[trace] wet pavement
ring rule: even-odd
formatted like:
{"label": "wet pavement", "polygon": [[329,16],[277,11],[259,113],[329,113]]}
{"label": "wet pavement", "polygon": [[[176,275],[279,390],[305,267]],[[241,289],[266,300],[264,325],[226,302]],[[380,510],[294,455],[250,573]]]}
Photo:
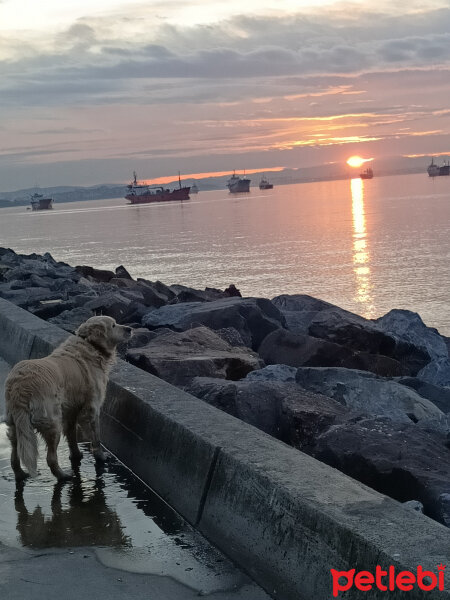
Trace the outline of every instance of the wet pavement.
{"label": "wet pavement", "polygon": [[[153,600],[182,600],[204,596],[224,600],[270,600],[269,596],[186,522],[114,457],[103,467],[97,467],[87,447],[82,445],[84,456],[79,470],[69,482],[58,484],[51,475],[44,459],[44,450],[41,446],[37,478],[16,485],[9,462],[10,450],[5,423],[0,423],[0,598],[11,600],[93,599],[146,598]],[[0,359],[0,413],[4,413],[3,383],[10,367]],[[62,442],[58,451],[62,469],[70,467],[67,445]]]}

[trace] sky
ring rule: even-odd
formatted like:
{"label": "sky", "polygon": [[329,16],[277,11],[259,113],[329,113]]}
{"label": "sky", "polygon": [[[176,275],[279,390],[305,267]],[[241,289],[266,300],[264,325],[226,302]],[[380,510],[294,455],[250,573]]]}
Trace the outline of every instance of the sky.
{"label": "sky", "polygon": [[443,156],[450,153],[450,6],[449,0],[375,0],[345,2],[330,0],[251,0],[243,1],[117,0],[0,0],[0,191],[8,191],[31,186],[80,185],[129,182],[135,169],[142,180],[172,175],[286,167],[295,168],[346,161],[351,154],[369,158],[408,156]]}

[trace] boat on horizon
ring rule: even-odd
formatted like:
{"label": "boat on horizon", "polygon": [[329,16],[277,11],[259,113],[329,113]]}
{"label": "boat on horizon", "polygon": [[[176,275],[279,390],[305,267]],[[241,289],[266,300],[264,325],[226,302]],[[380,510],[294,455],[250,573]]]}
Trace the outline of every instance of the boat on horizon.
{"label": "boat on horizon", "polygon": [[125,198],[132,204],[140,204],[164,201],[180,201],[189,199],[190,187],[181,185],[181,179],[179,173],[179,188],[171,190],[162,186],[150,186],[146,184],[138,183],[135,170],[133,173],[133,181],[127,187],[128,192],[126,193]]}
{"label": "boat on horizon", "polygon": [[259,189],[262,190],[269,189],[273,189],[273,184],[271,184],[265,176],[263,176],[260,181],[259,185]]}
{"label": "boat on horizon", "polygon": [[450,162],[448,161],[441,166],[437,165],[434,161],[434,157],[432,157],[432,161],[428,167],[427,170],[429,177],[442,176],[450,176]]}
{"label": "boat on horizon", "polygon": [[199,189],[195,182],[194,182],[192,186],[190,188],[190,193],[193,194],[198,194],[199,190]]}
{"label": "boat on horizon", "polygon": [[359,174],[359,177],[362,179],[372,179],[373,177],[373,171],[371,168],[367,168],[366,170]]}
{"label": "boat on horizon", "polygon": [[229,179],[226,184],[228,188],[230,193],[245,193],[250,191],[249,189],[251,180],[245,177],[242,178],[235,174],[235,170],[232,175]]}
{"label": "boat on horizon", "polygon": [[44,195],[36,192],[30,198],[31,207],[33,211],[40,210],[48,210],[53,208],[53,198],[49,197],[44,197]]}

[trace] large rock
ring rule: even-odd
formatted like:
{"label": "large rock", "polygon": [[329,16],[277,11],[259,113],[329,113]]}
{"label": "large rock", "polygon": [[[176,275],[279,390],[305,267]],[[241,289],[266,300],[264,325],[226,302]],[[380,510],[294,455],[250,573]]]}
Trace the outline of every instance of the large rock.
{"label": "large rock", "polygon": [[184,331],[198,324],[204,325],[212,329],[235,328],[240,334],[245,344],[257,351],[262,340],[271,332],[285,325],[285,320],[279,311],[269,300],[262,298],[245,298],[233,297],[209,302],[195,302],[171,304],[150,312],[143,318],[142,324],[149,328],[168,327],[177,331]]}
{"label": "large rock", "polygon": [[419,378],[407,377],[402,377],[395,380],[400,384],[405,385],[415,390],[418,394],[434,403],[443,413],[450,413],[450,388],[437,386],[427,382]]}
{"label": "large rock", "polygon": [[418,372],[418,377],[436,386],[445,386],[450,387],[450,360],[447,358],[440,358],[438,359],[434,359]]}
{"label": "large rock", "polygon": [[399,362],[384,356],[354,351],[344,346],[323,340],[304,334],[297,334],[284,329],[278,329],[267,336],[260,345],[258,351],[266,364],[283,364],[295,367],[305,366],[342,367],[353,369],[367,370],[383,376],[398,376],[404,373]]}
{"label": "large rock", "polygon": [[323,394],[333,398],[352,410],[373,416],[385,416],[397,423],[419,423],[423,421],[424,426],[429,420],[441,422],[443,431],[448,428],[442,412],[431,402],[407,387],[367,372],[340,368],[324,368],[302,367],[297,370],[296,380],[299,385],[314,392]]}
{"label": "large rock", "polygon": [[175,385],[183,386],[195,377],[199,376],[214,377],[233,380],[243,378],[252,370],[261,368],[263,364],[259,357],[253,352],[247,348],[233,347],[209,329],[205,327],[197,327],[184,332],[168,331],[158,335],[142,347],[129,349],[126,356],[131,363]]}
{"label": "large rock", "polygon": [[198,377],[185,390],[212,405],[230,414],[299,449],[306,450],[312,446],[318,434],[331,426],[338,417],[342,417],[347,412],[343,406],[329,398],[307,391],[292,383],[283,383],[271,381],[251,381],[247,379],[234,382]]}
{"label": "large rock", "polygon": [[207,287],[203,290],[200,290],[177,284],[170,286],[170,289],[176,294],[175,298],[170,301],[174,304],[180,302],[207,302],[229,297],[241,297],[239,290],[232,284],[223,291],[219,289]]}
{"label": "large rock", "polygon": [[428,353],[432,360],[417,373],[418,377],[432,384],[440,386],[450,386],[450,368],[449,351],[446,338],[440,335],[436,329],[426,326],[418,314],[407,310],[394,309],[376,321],[377,325],[388,333],[393,335],[405,342],[412,344],[423,352]]}
{"label": "large rock", "polygon": [[255,382],[260,381],[264,381],[284,383],[288,382],[292,383],[296,383],[296,375],[297,369],[283,364],[279,364],[275,365],[269,365],[259,370],[252,371],[246,376],[245,380]]}
{"label": "large rock", "polygon": [[76,265],[75,268],[76,272],[86,278],[91,278],[95,281],[104,282],[109,282],[113,278],[117,276],[113,271],[98,269],[96,269],[90,266],[82,265]]}
{"label": "large rock", "polygon": [[127,316],[131,314],[134,310],[134,306],[132,305],[132,301],[119,291],[106,293],[85,303],[84,308],[93,312],[94,314],[110,316],[120,323],[123,323],[127,321]]}
{"label": "large rock", "polygon": [[450,527],[450,453],[446,447],[444,437],[436,433],[427,432],[407,423],[394,425],[388,419],[356,418],[346,422],[335,425],[319,436],[312,453],[318,459],[375,489],[401,502],[418,499],[423,505],[426,514]]}
{"label": "large rock", "polygon": [[166,303],[173,299],[176,295],[174,291],[170,287],[159,281],[154,282],[141,278],[137,278],[137,281],[142,284],[152,288],[156,293],[160,295],[160,297],[164,299],[164,303]]}
{"label": "large rock", "polygon": [[11,290],[4,285],[0,286],[0,297],[1,297],[13,303],[22,308],[27,309],[31,306],[38,304],[41,301],[63,299],[64,294],[61,292],[52,292],[49,288],[29,287],[23,289]]}
{"label": "large rock", "polygon": [[295,333],[306,334],[344,346],[354,351],[365,352],[370,354],[381,355],[394,359],[400,362],[402,366],[402,373],[415,376],[432,358],[425,348],[419,347],[405,339],[401,339],[383,330],[381,325],[320,300],[304,295],[283,295],[273,299],[274,304],[278,307],[285,317],[289,329]]}
{"label": "large rock", "polygon": [[69,332],[73,333],[77,330],[79,326],[89,318],[93,316],[93,312],[92,311],[82,307],[78,307],[71,310],[67,310],[62,312],[58,315],[54,317],[49,318],[48,321]]}
{"label": "large rock", "polygon": [[147,306],[152,307],[158,308],[165,305],[173,296],[166,294],[164,288],[162,288],[160,282],[156,282],[156,284],[143,280],[138,280],[137,284],[143,296],[144,302]]}
{"label": "large rock", "polygon": [[418,314],[408,310],[394,309],[389,312],[375,321],[378,327],[385,332],[413,345],[427,353],[428,353],[432,360],[445,358],[449,357],[448,349],[444,338],[440,335],[436,329],[426,326]]}

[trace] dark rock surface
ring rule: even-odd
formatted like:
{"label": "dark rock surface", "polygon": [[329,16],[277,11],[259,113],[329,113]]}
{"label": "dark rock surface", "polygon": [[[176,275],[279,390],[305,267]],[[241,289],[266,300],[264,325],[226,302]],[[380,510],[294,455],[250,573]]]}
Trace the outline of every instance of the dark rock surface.
{"label": "dark rock surface", "polygon": [[360,369],[370,371],[383,376],[395,376],[403,374],[402,366],[399,362],[391,358],[380,355],[370,354],[366,352],[354,351],[344,346],[304,334],[294,333],[284,329],[278,329],[267,336],[260,345],[258,352],[267,364],[284,364],[295,367],[306,366],[337,367],[343,367],[351,369]]}
{"label": "dark rock surface", "polygon": [[246,345],[257,351],[262,340],[271,332],[285,325],[285,320],[279,311],[269,300],[262,298],[236,298],[232,297],[208,302],[195,302],[181,303],[163,306],[159,309],[148,312],[142,320],[142,324],[149,328],[168,327],[178,331],[184,331],[196,325],[201,324],[213,329],[222,329],[232,327],[238,331]]}
{"label": "dark rock surface", "polygon": [[385,416],[398,423],[418,423],[431,421],[437,425],[441,424],[443,432],[447,430],[447,424],[443,413],[434,404],[411,389],[400,384],[367,372],[340,368],[324,368],[302,367],[297,370],[296,381],[301,387],[333,398],[353,411],[375,416]]}
{"label": "dark rock surface", "polygon": [[395,380],[400,384],[405,385],[413,389],[421,396],[431,401],[445,414],[450,413],[450,388],[434,385],[420,379],[421,378],[406,377],[402,377]]}
{"label": "dark rock surface", "polygon": [[323,301],[303,295],[284,295],[274,298],[273,302],[285,316],[288,328],[294,333],[305,334],[344,346],[352,350],[377,355],[385,356],[400,362],[404,374],[415,375],[430,362],[431,357],[426,348],[414,344],[406,337],[402,339],[384,330],[382,325],[349,312]]}
{"label": "dark rock surface", "polygon": [[271,381],[256,381],[246,380],[234,382],[198,377],[191,382],[185,389],[190,393],[216,407],[300,449],[306,450],[313,445],[317,436],[332,425],[338,417],[343,416],[347,411],[343,406],[327,397],[307,391],[292,383],[283,383]]}
{"label": "dark rock surface", "polygon": [[126,355],[129,362],[175,385],[184,385],[195,377],[202,376],[236,380],[244,377],[252,370],[261,368],[264,364],[258,356],[248,348],[238,347],[233,347],[211,330],[205,327],[201,326],[182,332],[166,331],[157,335],[144,346],[129,349]]}
{"label": "dark rock surface", "polygon": [[313,456],[377,490],[402,502],[410,500],[419,500],[423,505],[426,514],[450,527],[450,452],[445,446],[444,436],[424,431],[408,423],[394,425],[389,419],[355,418],[346,422],[335,425],[319,436],[313,451]]}

